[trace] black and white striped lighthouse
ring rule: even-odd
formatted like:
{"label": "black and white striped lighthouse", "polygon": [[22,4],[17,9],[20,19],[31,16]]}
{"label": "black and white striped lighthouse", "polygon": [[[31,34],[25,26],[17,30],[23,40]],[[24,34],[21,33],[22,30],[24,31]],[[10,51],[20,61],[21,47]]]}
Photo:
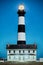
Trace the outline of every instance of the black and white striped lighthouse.
{"label": "black and white striped lighthouse", "polygon": [[25,29],[25,14],[24,5],[20,5],[17,13],[18,13],[18,20],[19,18],[18,25],[18,37],[17,44],[9,44],[6,46],[7,52],[7,61],[11,61],[10,62],[12,61],[15,62],[13,61],[18,62],[23,62],[32,61],[36,61],[37,57],[36,59],[36,53],[37,45],[35,44],[26,44]]}
{"label": "black and white striped lighthouse", "polygon": [[17,13],[18,13],[19,22],[18,23],[18,37],[17,44],[26,44],[26,40],[25,33],[25,16],[24,5],[20,5]]}

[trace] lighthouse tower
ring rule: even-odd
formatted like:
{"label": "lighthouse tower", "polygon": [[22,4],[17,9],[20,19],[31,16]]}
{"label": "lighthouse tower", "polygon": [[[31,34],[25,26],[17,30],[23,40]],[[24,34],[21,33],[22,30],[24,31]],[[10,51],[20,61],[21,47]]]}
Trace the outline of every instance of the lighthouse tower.
{"label": "lighthouse tower", "polygon": [[21,62],[32,61],[36,61],[36,53],[37,45],[35,44],[26,44],[25,29],[25,14],[24,5],[19,5],[18,12],[17,11],[18,17],[18,21],[19,19],[18,24],[18,37],[17,44],[9,44],[6,46],[7,52],[7,61],[16,61]]}
{"label": "lighthouse tower", "polygon": [[17,11],[19,20],[18,25],[18,39],[17,44],[26,44],[25,31],[25,16],[24,5],[20,5],[18,9],[18,13]]}

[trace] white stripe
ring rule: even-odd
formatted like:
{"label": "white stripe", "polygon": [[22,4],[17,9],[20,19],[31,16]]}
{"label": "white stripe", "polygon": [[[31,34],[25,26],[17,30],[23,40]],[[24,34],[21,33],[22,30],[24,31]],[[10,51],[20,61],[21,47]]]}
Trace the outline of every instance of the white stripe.
{"label": "white stripe", "polygon": [[19,32],[18,35],[18,39],[19,41],[22,40],[20,41],[24,40],[22,41],[26,40],[25,35],[25,33],[21,32]]}
{"label": "white stripe", "polygon": [[24,25],[25,23],[24,16],[19,16],[19,25],[22,24]]}

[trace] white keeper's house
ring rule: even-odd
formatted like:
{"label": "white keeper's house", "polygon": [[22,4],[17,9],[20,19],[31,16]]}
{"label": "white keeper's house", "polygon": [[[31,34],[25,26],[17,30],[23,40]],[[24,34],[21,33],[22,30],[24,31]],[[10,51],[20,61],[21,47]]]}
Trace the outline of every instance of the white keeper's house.
{"label": "white keeper's house", "polygon": [[7,61],[17,61],[21,62],[32,61],[36,61],[36,57],[37,49],[37,45],[35,44],[26,44],[25,29],[25,13],[26,13],[24,9],[24,5],[20,5],[18,9],[18,13],[17,11],[19,20],[18,23],[18,38],[16,46],[15,44],[9,44],[6,46],[7,52]]}

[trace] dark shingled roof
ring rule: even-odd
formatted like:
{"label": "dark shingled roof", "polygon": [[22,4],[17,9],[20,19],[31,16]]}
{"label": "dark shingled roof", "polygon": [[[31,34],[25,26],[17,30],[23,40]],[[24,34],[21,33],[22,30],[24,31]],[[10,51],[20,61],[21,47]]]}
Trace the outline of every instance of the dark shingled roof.
{"label": "dark shingled roof", "polygon": [[6,49],[37,49],[37,45],[35,44],[29,44],[28,45],[24,44],[16,45],[12,44],[14,45],[8,44],[6,47]]}

